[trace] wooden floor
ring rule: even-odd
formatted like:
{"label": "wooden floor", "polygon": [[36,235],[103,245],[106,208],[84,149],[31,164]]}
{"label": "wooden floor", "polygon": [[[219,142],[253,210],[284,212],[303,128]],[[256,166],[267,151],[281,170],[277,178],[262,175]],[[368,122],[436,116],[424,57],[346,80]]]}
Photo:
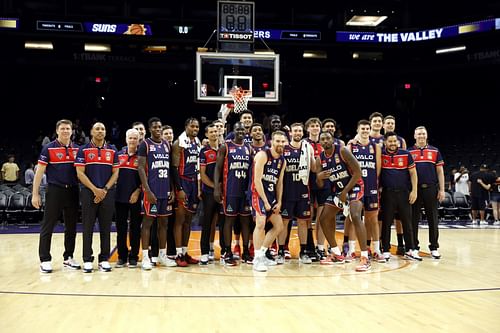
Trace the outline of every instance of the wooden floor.
{"label": "wooden floor", "polygon": [[[422,263],[408,262],[395,256],[388,264],[373,263],[372,271],[365,273],[355,273],[355,263],[337,266],[301,265],[294,259],[282,266],[271,267],[267,273],[255,273],[249,264],[231,268],[215,264],[206,267],[172,268],[156,268],[151,271],[122,268],[109,273],[97,272],[85,274],[80,271],[66,271],[62,269],[62,254],[63,234],[55,234],[53,240],[54,274],[40,274],[38,268],[38,234],[0,235],[0,332],[163,332],[302,332],[500,332],[500,267],[496,260],[500,253],[500,229],[461,229],[440,230],[441,251],[443,258],[439,261],[425,257]],[[81,234],[78,234],[76,258],[81,261]],[[192,234],[191,248],[198,249],[198,233]],[[427,230],[421,230],[421,241],[427,239]],[[94,239],[94,251],[99,247],[97,234]]]}

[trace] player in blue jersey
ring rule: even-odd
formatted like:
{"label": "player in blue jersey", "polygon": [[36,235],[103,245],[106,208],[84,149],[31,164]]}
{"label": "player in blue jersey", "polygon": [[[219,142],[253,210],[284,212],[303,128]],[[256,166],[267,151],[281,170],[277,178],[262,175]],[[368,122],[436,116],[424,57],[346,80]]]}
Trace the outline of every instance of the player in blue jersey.
{"label": "player in blue jersey", "polygon": [[150,240],[151,226],[156,217],[158,225],[159,255],[159,262],[166,266],[175,266],[175,262],[167,257],[166,252],[166,240],[167,234],[168,216],[172,215],[172,206],[174,195],[172,190],[171,163],[172,156],[170,143],[162,139],[162,124],[160,118],[154,117],[149,119],[148,126],[150,133],[150,137],[145,139],[140,145],[138,151],[138,172],[141,180],[143,193],[143,218],[141,234],[142,240],[142,250],[143,254],[142,263],[142,269],[147,270],[152,269],[152,264],[148,255],[148,249]]}
{"label": "player in blue jersey", "polygon": [[345,142],[343,140],[336,138],[335,134],[337,125],[336,121],[332,118],[326,118],[322,120],[322,131],[324,132],[326,131],[331,132],[334,137],[334,144],[345,146]]}
{"label": "player in blue jersey", "polygon": [[361,250],[360,265],[356,266],[356,271],[368,271],[371,267],[366,242],[366,230],[361,217],[363,205],[362,201],[363,193],[363,185],[361,169],[359,163],[349,150],[345,147],[341,147],[333,144],[333,135],[329,132],[323,132],[320,136],[320,142],[324,150],[316,160],[317,178],[318,187],[324,188],[326,178],[330,181],[327,185],[331,185],[331,193],[327,199],[326,203],[320,218],[320,222],[323,228],[325,236],[332,247],[332,254],[324,260],[321,260],[321,264],[326,264],[343,263],[345,259],[341,254],[340,250],[337,245],[335,231],[337,213],[347,205],[349,209],[348,213],[351,217],[359,243]]}
{"label": "player in blue jersey", "polygon": [[[316,238],[318,247],[315,250],[312,229],[312,223],[309,223],[308,231],[307,250],[308,254],[314,262],[327,257],[324,249],[325,237],[319,222],[319,216],[320,216],[327,198],[329,194],[329,190],[326,188],[318,188],[316,181],[316,173],[311,171],[309,178],[311,209],[311,215],[316,221]],[[319,136],[321,131],[321,120],[316,117],[308,119],[305,123],[305,128],[308,133],[307,142],[312,146],[315,158],[318,157],[323,150],[319,140]]]}
{"label": "player in blue jersey", "polygon": [[[370,128],[370,122],[367,120],[359,120],[357,126],[358,141],[347,146],[353,154],[360,164],[364,186],[364,194],[363,199],[364,209],[365,225],[367,232],[367,245],[369,249],[372,239],[373,239],[374,257],[379,262],[386,262],[380,250],[380,230],[378,222],[379,197],[378,192],[378,181],[381,169],[381,147],[371,142],[369,138]],[[354,236],[349,241],[349,250],[346,259],[354,253]],[[355,236],[354,230],[350,228],[349,235]],[[347,229],[347,222],[349,216],[346,220],[345,226]]]}
{"label": "player in blue jersey", "polygon": [[33,183],[32,198],[32,206],[38,209],[42,206],[42,199],[40,195],[40,187],[44,174],[46,174],[48,186],[46,191],[44,216],[41,226],[39,244],[40,272],[45,273],[52,273],[52,268],[50,250],[53,230],[59,218],[63,212],[65,231],[63,267],[80,270],[81,266],[74,260],[74,253],[76,237],[76,226],[78,219],[79,198],[78,183],[74,162],[79,148],[71,142],[72,124],[71,120],[61,119],[56,124],[57,139],[42,147]]}
{"label": "player in blue jersey", "polygon": [[185,122],[185,130],[173,144],[173,174],[175,178],[175,183],[180,185],[176,189],[177,200],[175,226],[176,260],[178,264],[184,266],[187,264],[198,264],[199,261],[188,254],[188,246],[191,228],[191,224],[193,216],[197,209],[198,203],[198,182],[199,172],[198,168],[199,158],[199,152],[201,148],[201,143],[197,137],[199,130],[199,121],[195,118],[188,118]]}
{"label": "player in blue jersey", "polygon": [[283,183],[283,201],[281,215],[282,215],[284,228],[278,237],[279,247],[277,262],[282,263],[286,257],[285,248],[288,231],[287,227],[292,219],[297,219],[300,248],[299,259],[301,263],[310,264],[312,261],[306,252],[308,223],[311,217],[310,194],[308,183],[310,170],[315,171],[315,162],[313,149],[306,140],[302,140],[303,136],[303,123],[295,123],[290,126],[291,139],[289,144],[285,146],[283,154],[286,161],[286,166]]}
{"label": "player in blue jersey", "polygon": [[118,155],[115,147],[106,143],[105,139],[106,133],[106,129],[103,123],[97,122],[92,126],[91,133],[91,141],[87,144],[80,147],[75,162],[78,178],[82,184],[80,195],[82,206],[83,240],[83,258],[84,262],[83,269],[84,273],[91,273],[93,269],[92,263],[94,258],[92,249],[93,231],[97,216],[99,219],[100,245],[100,251],[98,259],[99,263],[99,270],[107,272],[111,271],[111,267],[108,260],[110,255],[110,237],[112,218],[114,210],[115,196],[116,191],[115,186],[119,173],[118,162]]}
{"label": "player in blue jersey", "polygon": [[224,226],[223,226],[225,249],[222,250],[224,263],[229,266],[233,266],[237,264],[231,249],[232,232],[235,219],[239,216],[242,230],[243,246],[243,257],[246,259],[249,254],[248,248],[249,238],[250,216],[250,208],[246,198],[246,192],[248,188],[249,174],[252,158],[252,150],[250,146],[244,142],[245,132],[245,128],[241,122],[237,122],[234,126],[234,131],[235,135],[234,140],[226,142],[219,148],[214,176],[214,197],[217,202],[221,202],[223,207],[225,217]]}
{"label": "player in blue jersey", "polygon": [[[117,182],[115,204],[116,217],[117,237],[118,261],[115,267],[119,268],[124,266],[128,263],[130,268],[135,268],[137,265],[140,243],[141,233],[141,202],[140,198],[141,190],[141,184],[137,169],[138,167],[138,160],[137,151],[139,140],[139,132],[133,128],[126,131],[126,141],[127,145],[118,153],[120,175]],[[130,253],[127,243],[127,234],[129,234],[130,246]],[[128,232],[128,223],[130,213],[130,232]]]}
{"label": "player in blue jersey", "polygon": [[370,137],[370,141],[377,144],[382,145],[383,145],[384,141],[384,137],[381,132],[381,131],[383,127],[383,116],[381,113],[377,112],[373,112],[369,117],[370,124],[371,128]]}
{"label": "player in blue jersey", "polygon": [[[272,136],[272,144],[270,149],[257,153],[254,160],[253,166],[252,189],[252,213],[255,217],[256,225],[253,236],[255,248],[256,248],[254,262],[254,270],[259,271],[267,271],[267,267],[271,262],[276,265],[276,262],[268,261],[265,254],[268,248],[278,235],[283,229],[283,222],[280,214],[282,202],[284,172],[286,168],[286,162],[283,153],[284,147],[288,140],[285,133],[281,131],[275,131]],[[270,221],[273,226],[266,234],[264,229],[266,221]]]}

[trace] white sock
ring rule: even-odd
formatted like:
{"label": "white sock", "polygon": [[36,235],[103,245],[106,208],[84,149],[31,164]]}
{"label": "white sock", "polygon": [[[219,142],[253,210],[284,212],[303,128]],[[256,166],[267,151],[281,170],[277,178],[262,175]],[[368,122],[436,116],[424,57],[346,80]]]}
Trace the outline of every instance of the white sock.
{"label": "white sock", "polygon": [[332,248],[333,253],[336,255],[340,256],[341,254],[340,250],[339,250],[338,246],[336,246]]}
{"label": "white sock", "polygon": [[235,240],[234,243],[235,245],[239,245],[240,242],[239,239]]}
{"label": "white sock", "polygon": [[183,245],[182,250],[182,254],[184,254],[184,256],[187,252],[187,247],[184,247]]}
{"label": "white sock", "polygon": [[356,241],[354,240],[350,240],[348,241],[349,249],[349,253],[351,253],[355,252]]}
{"label": "white sock", "polygon": [[143,256],[143,261],[144,259],[149,260],[148,250],[142,250]]}
{"label": "white sock", "polygon": [[176,247],[176,254],[179,255],[183,254],[183,252],[182,247]]}
{"label": "white sock", "polygon": [[323,251],[324,249],[324,245],[318,245],[317,248],[318,246],[318,250]]}
{"label": "white sock", "polygon": [[379,253],[380,253],[380,241],[373,241],[373,244],[374,252]]}
{"label": "white sock", "polygon": [[361,257],[369,258],[368,257],[368,251],[361,251]]}
{"label": "white sock", "polygon": [[161,257],[165,257],[166,255],[166,249],[159,249],[159,256]]}

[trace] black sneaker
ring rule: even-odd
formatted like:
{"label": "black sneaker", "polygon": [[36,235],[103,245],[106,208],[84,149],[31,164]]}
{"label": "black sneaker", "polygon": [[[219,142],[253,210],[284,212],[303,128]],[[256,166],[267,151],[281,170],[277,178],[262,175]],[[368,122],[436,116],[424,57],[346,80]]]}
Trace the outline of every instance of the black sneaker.
{"label": "black sneaker", "polygon": [[267,250],[266,250],[265,254],[266,258],[268,258],[270,260],[274,260],[274,257],[269,249]]}
{"label": "black sneaker", "polygon": [[137,268],[138,264],[138,261],[135,259],[129,259],[129,263],[128,267],[131,268]]}
{"label": "black sneaker", "polygon": [[246,263],[247,264],[253,264],[253,260],[254,258],[249,255],[251,254],[245,253],[242,256],[242,262]]}
{"label": "black sneaker", "polygon": [[118,259],[117,263],[115,265],[116,268],[122,268],[126,266],[127,264],[127,262],[126,261],[122,259]]}
{"label": "black sneaker", "polygon": [[327,255],[325,250],[324,249],[322,250],[318,250],[320,249],[316,248],[316,256],[318,259],[319,260],[323,260],[327,258]]}
{"label": "black sneaker", "polygon": [[226,266],[237,266],[237,262],[232,254],[226,254],[225,259],[224,261]]}

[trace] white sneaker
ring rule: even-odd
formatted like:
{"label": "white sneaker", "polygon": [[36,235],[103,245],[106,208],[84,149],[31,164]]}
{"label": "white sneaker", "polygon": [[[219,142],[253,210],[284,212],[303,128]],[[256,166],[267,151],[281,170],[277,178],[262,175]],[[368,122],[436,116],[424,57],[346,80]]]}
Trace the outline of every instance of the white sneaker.
{"label": "white sneaker", "polygon": [[165,256],[160,255],[158,258],[158,262],[167,267],[176,267],[177,265],[176,261],[172,259],[165,255]]}
{"label": "white sneaker", "polygon": [[150,261],[149,257],[144,258],[144,256],[142,260],[142,265],[141,265],[143,270],[151,270],[153,266],[152,267],[151,259]]}
{"label": "white sneaker", "polygon": [[52,273],[53,269],[50,261],[40,262],[40,272],[45,273]]}
{"label": "white sneaker", "polygon": [[268,269],[266,264],[265,263],[266,258],[264,257],[255,257],[253,261],[253,270],[255,271],[262,272],[266,272]]}
{"label": "white sneaker", "polygon": [[383,257],[386,261],[387,262],[390,260],[391,256],[390,252],[383,252]]}
{"label": "white sneaker", "polygon": [[441,257],[440,252],[439,254],[438,250],[431,250],[431,254],[432,258],[436,259],[440,259]]}
{"label": "white sneaker", "polygon": [[493,225],[497,226],[500,225],[500,221],[498,220],[496,221],[494,221]]}
{"label": "white sneaker", "polygon": [[312,260],[307,254],[304,254],[300,255],[299,259],[299,263],[306,264],[312,264]]}
{"label": "white sneaker", "polygon": [[277,260],[275,260],[277,264],[284,264],[285,262],[285,260],[284,256],[279,254],[276,259]]}
{"label": "white sneaker", "polygon": [[267,266],[276,266],[277,264],[276,260],[272,260],[268,258],[265,256],[264,255],[263,260],[264,264]]}
{"label": "white sneaker", "polygon": [[93,265],[92,262],[84,262],[83,267],[83,272],[86,273],[92,273],[93,269]]}
{"label": "white sneaker", "polygon": [[111,272],[112,268],[109,262],[107,261],[103,261],[99,263],[98,267],[100,271],[107,272]]}
{"label": "white sneaker", "polygon": [[68,257],[68,259],[63,261],[63,265],[66,269],[67,268],[75,270],[79,270],[81,267],[79,263],[75,261],[72,257]]}
{"label": "white sneaker", "polygon": [[215,260],[215,255],[214,250],[210,250],[208,256],[208,260],[211,262]]}
{"label": "white sneaker", "polygon": [[482,220],[478,223],[481,225],[488,225],[488,222],[484,220]]}

